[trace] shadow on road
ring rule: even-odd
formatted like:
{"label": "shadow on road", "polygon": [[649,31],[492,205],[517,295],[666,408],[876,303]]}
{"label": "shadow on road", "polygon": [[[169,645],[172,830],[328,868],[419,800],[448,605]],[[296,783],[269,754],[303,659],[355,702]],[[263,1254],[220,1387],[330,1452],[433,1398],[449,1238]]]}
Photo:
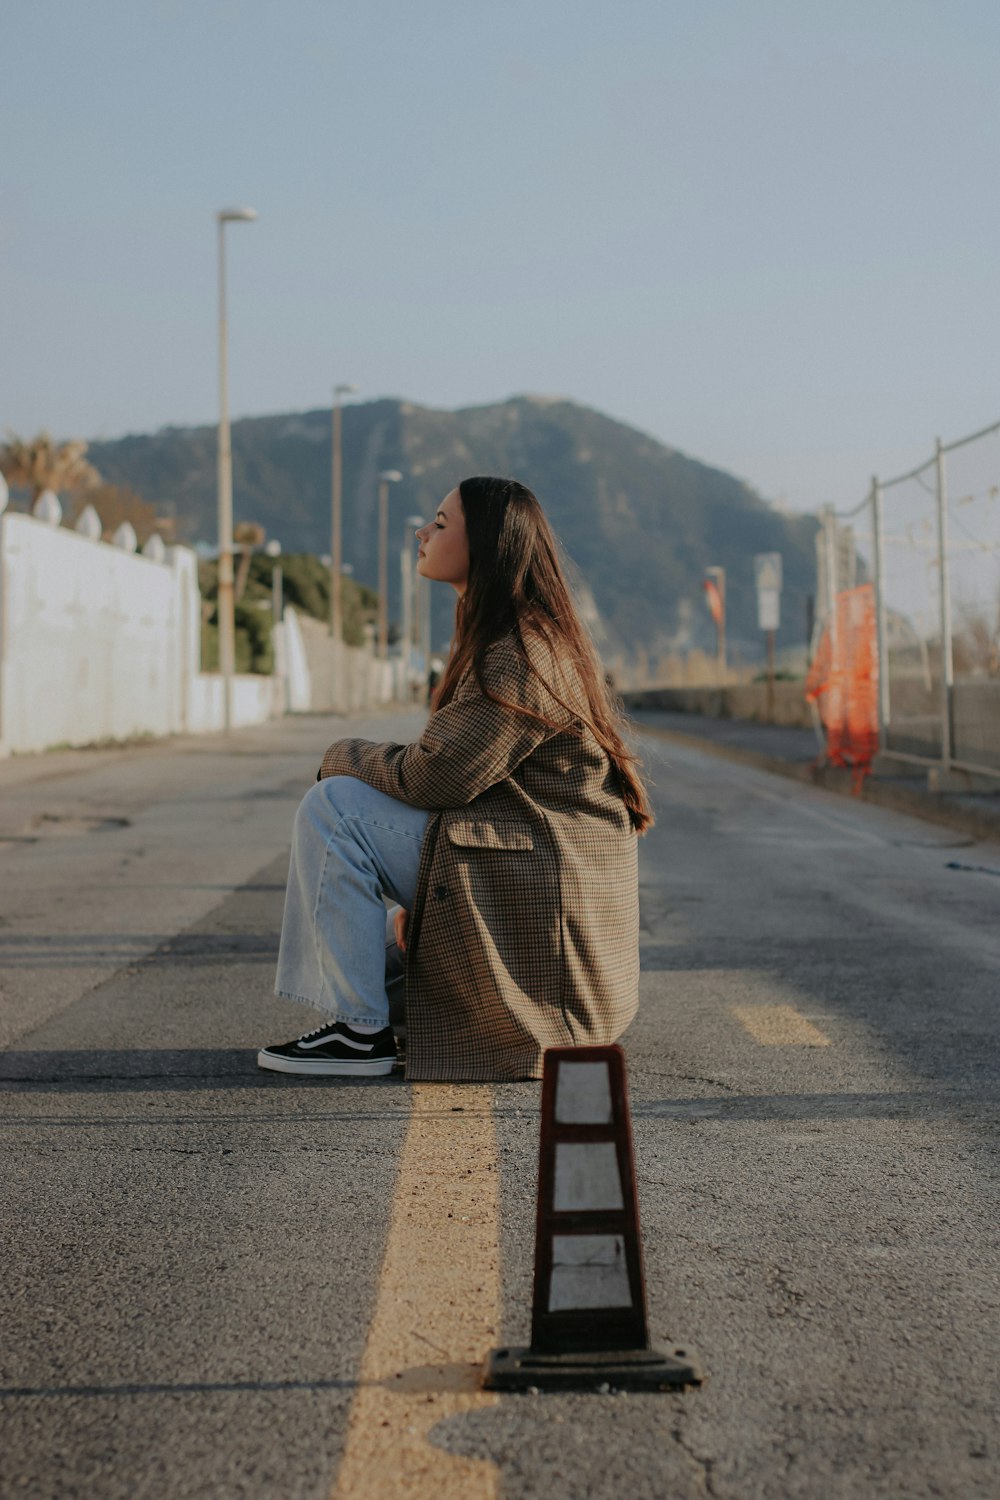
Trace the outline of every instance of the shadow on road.
{"label": "shadow on road", "polygon": [[[155,1049],[5,1051],[0,1056],[0,1089],[11,1093],[36,1089],[52,1089],[61,1092],[111,1092],[171,1090],[218,1090],[248,1088],[301,1087],[371,1088],[371,1079],[289,1077],[257,1068],[255,1048]],[[381,1086],[403,1081],[401,1072],[379,1081]]]}

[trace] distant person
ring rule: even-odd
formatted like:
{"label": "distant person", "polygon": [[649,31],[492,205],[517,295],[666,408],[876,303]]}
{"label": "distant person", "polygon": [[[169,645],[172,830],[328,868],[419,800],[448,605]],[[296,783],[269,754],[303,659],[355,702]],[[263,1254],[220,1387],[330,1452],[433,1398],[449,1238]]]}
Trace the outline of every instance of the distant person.
{"label": "distant person", "polygon": [[[276,981],[277,994],[312,1006],[326,1017],[322,1025],[295,1041],[259,1051],[260,1067],[300,1075],[371,1076],[390,1074],[397,1059],[386,985],[398,965],[405,964],[408,1079],[493,1081],[538,1078],[546,1046],[608,1044],[621,1034],[636,1012],[638,993],[637,836],[653,822],[650,805],[594,652],[569,596],[551,530],[534,495],[516,480],[468,478],[446,496],[433,522],[417,530],[419,573],[453,586],[459,595],[454,643],[423,734],[410,745],[345,739],[331,745],[296,817]],[[383,897],[397,904],[387,918]]]}

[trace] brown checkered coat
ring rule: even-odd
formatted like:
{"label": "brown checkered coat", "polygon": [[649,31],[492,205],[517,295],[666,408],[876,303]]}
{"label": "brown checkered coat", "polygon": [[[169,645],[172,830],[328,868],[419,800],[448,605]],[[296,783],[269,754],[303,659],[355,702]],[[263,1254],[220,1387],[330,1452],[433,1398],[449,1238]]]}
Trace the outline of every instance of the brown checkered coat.
{"label": "brown checkered coat", "polygon": [[[539,1078],[546,1046],[609,1044],[623,1032],[635,1013],[638,997],[637,840],[605,754],[589,732],[567,732],[573,716],[557,704],[508,637],[489,651],[483,675],[491,690],[566,727],[555,729],[490,701],[469,673],[448,705],[432,714],[419,740],[407,745],[350,739],[334,743],[324,757],[320,776],[352,775],[400,801],[434,812],[423,841],[416,899],[409,919],[407,954],[407,1077],[414,1080],[481,1081]],[[582,690],[571,667],[555,673],[544,646],[529,644],[530,658],[567,704],[583,707]]]}

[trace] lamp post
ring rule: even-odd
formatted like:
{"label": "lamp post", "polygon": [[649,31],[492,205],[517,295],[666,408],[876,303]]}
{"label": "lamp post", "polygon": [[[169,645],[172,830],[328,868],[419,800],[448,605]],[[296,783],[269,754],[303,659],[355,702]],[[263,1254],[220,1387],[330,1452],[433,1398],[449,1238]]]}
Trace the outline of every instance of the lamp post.
{"label": "lamp post", "polygon": [[431,663],[433,655],[432,636],[432,596],[430,580],[425,578],[423,582],[423,621],[422,628],[425,645],[425,659],[427,672],[431,671]]}
{"label": "lamp post", "polygon": [[283,622],[283,571],[280,560],[282,551],[280,541],[273,539],[266,542],[264,553],[273,560],[271,580],[272,643],[273,671],[279,682],[282,708],[285,713],[290,712],[289,681],[287,643],[280,635],[277,628]]}
{"label": "lamp post", "polygon": [[424,525],[424,517],[417,515],[411,515],[406,518],[404,539],[401,556],[402,608],[402,632],[405,692],[407,702],[412,696],[410,682],[413,665],[415,639],[416,599],[414,560],[414,531]]}
{"label": "lamp post", "polygon": [[358,387],[352,384],[339,384],[334,387],[332,417],[331,522],[330,607],[330,634],[339,642],[343,640],[342,570],[342,419],[341,396],[358,394]]}
{"label": "lamp post", "polygon": [[225,227],[228,222],[253,222],[259,215],[250,207],[218,211],[218,323],[219,345],[219,415],[217,472],[218,544],[218,619],[220,668],[223,678],[224,730],[229,733],[232,723],[232,692],[235,663],[232,476],[228,389],[225,271]]}
{"label": "lamp post", "polygon": [[403,476],[398,470],[383,470],[379,476],[378,505],[379,544],[378,559],[378,612],[377,655],[380,660],[388,660],[388,615],[387,602],[388,580],[388,490],[391,483],[401,482]]}
{"label": "lamp post", "polygon": [[264,550],[266,555],[274,560],[272,571],[272,625],[277,625],[281,623],[283,616],[283,572],[281,564],[278,560],[281,556],[281,545],[279,541],[272,539],[266,543]]}

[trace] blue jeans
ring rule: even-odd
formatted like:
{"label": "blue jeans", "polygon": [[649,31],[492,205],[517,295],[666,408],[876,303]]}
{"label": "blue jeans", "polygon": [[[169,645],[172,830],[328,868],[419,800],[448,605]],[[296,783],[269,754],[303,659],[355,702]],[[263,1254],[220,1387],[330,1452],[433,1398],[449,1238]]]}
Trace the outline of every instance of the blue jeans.
{"label": "blue jeans", "polygon": [[317,782],[305,795],[296,814],[275,986],[277,995],[312,1006],[332,1020],[358,1024],[389,1024],[389,989],[401,987],[403,964],[383,897],[410,911],[415,895],[422,839],[430,814],[389,797],[354,777],[336,776]]}

